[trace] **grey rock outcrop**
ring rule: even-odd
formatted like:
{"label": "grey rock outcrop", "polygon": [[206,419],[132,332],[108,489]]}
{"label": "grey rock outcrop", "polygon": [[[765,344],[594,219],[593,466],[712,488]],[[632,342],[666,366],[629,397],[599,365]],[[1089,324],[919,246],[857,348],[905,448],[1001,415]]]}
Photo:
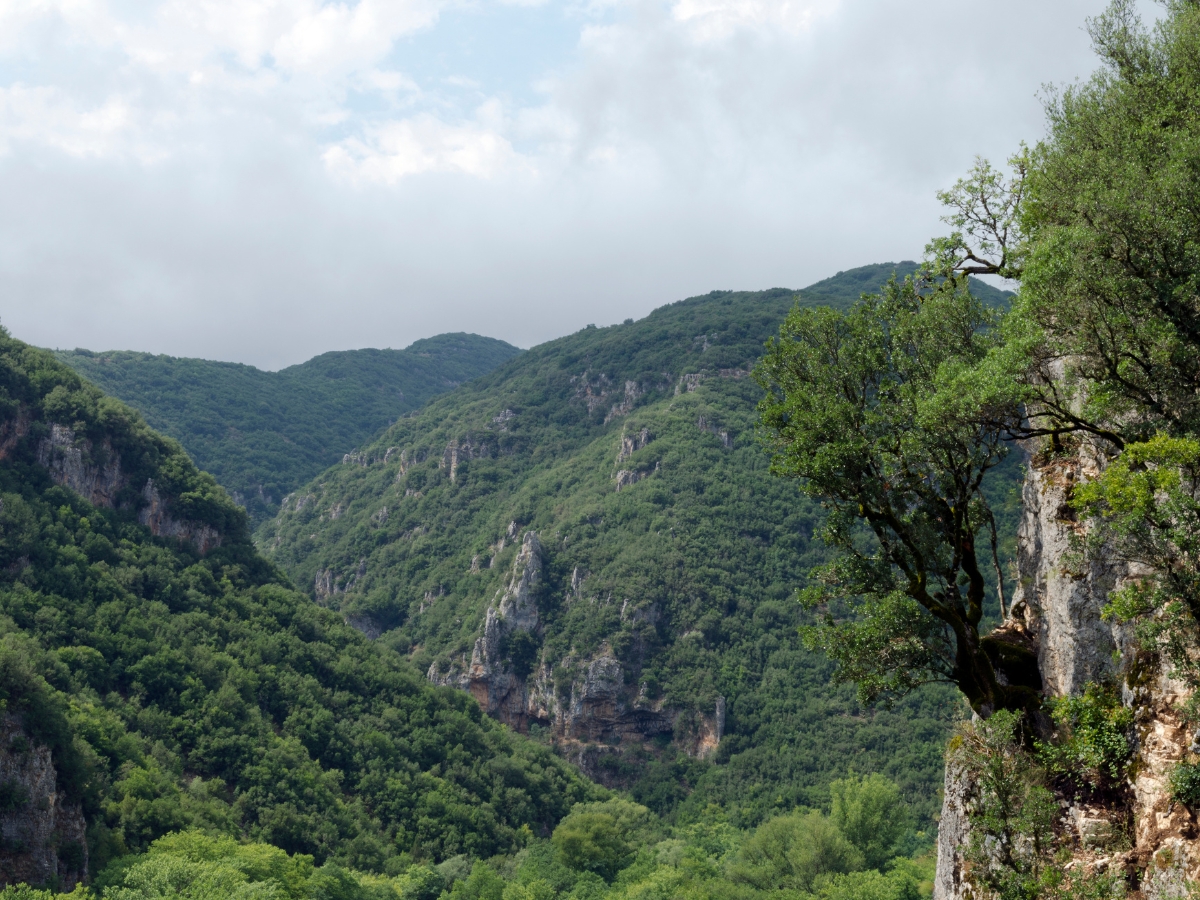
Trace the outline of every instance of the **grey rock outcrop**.
{"label": "grey rock outcrop", "polygon": [[1034,637],[1045,691],[1050,696],[1079,694],[1087,683],[1111,680],[1117,673],[1113,652],[1127,644],[1129,637],[1121,627],[1104,620],[1101,614],[1110,592],[1131,575],[1126,563],[1104,558],[1083,561],[1075,545],[1084,532],[1070,503],[1077,484],[1098,476],[1104,460],[1088,448],[1077,455],[1046,460],[1030,459],[1022,494],[1023,509],[1018,531],[1018,586],[1013,599],[1014,615],[1023,617],[1028,630]]}
{"label": "grey rock outcrop", "polygon": [[[70,427],[51,422],[49,434],[37,443],[36,460],[50,475],[56,484],[71,489],[93,505],[104,508],[116,508],[120,503],[120,494],[129,486],[129,477],[122,469],[120,457],[107,440],[98,445],[87,439],[78,437]],[[170,515],[169,504],[161,495],[153,480],[149,478],[141,490],[138,508],[138,521],[155,535],[191,542],[203,555],[221,544],[222,535],[210,525],[178,519]],[[21,434],[21,417],[19,413],[17,417],[0,429],[0,450],[4,450],[3,442],[7,433],[10,438]]]}
{"label": "grey rock outcrop", "polygon": [[536,531],[527,531],[522,546],[515,559],[512,578],[499,603],[499,614],[509,631],[534,631],[539,625],[538,613],[534,593],[542,577],[542,547]]}
{"label": "grey rock outcrop", "polygon": [[[1184,880],[1200,878],[1200,847],[1196,842],[1196,825],[1189,810],[1170,799],[1169,774],[1188,755],[1193,736],[1179,711],[1188,697],[1185,686],[1171,678],[1165,667],[1144,659],[1136,679],[1122,664],[1138,657],[1129,627],[1105,620],[1102,613],[1111,591],[1150,573],[1110,553],[1083,555],[1078,544],[1086,526],[1078,521],[1070,502],[1078,484],[1099,477],[1107,460],[1086,442],[1074,455],[1032,456],[1027,465],[1017,551],[1019,581],[1006,627],[1032,636],[1046,697],[1080,695],[1090,682],[1121,685],[1123,702],[1134,712],[1137,738],[1127,808],[1109,809],[1065,804],[1060,838],[1073,854],[1069,866],[1091,871],[1142,873],[1141,897],[1176,897]],[[934,900],[966,900],[971,897],[962,853],[969,836],[968,810],[972,788],[951,760],[947,765],[944,800],[939,832]],[[1105,835],[1124,832],[1132,822],[1132,849],[1106,848]]]}
{"label": "grey rock outcrop", "polygon": [[535,593],[542,577],[542,545],[535,531],[527,531],[515,559],[509,581],[486,611],[483,632],[476,640],[466,671],[453,669],[441,674],[432,665],[427,676],[436,683],[454,685],[470,693],[485,711],[514,728],[526,731],[531,717],[537,718],[537,707],[531,709],[529,687],[526,679],[518,678],[504,658],[503,651],[506,638],[515,632],[534,632],[540,627]]}
{"label": "grey rock outcrop", "polygon": [[85,820],[79,803],[70,801],[58,788],[57,777],[49,748],[32,742],[16,715],[0,714],[0,791],[5,802],[0,807],[0,886],[19,883],[40,884],[55,883],[68,890],[87,877],[88,861]]}
{"label": "grey rock outcrop", "polygon": [[[714,711],[707,716],[664,707],[661,701],[649,700],[635,682],[629,685],[623,665],[605,644],[589,659],[570,658],[556,661],[559,667],[576,672],[568,685],[556,684],[552,662],[542,659],[527,676],[520,678],[505,655],[505,645],[518,633],[538,634],[542,626],[536,599],[543,580],[544,548],[536,532],[526,531],[509,578],[485,613],[481,634],[476,639],[468,661],[431,664],[427,674],[430,681],[468,691],[488,714],[522,732],[534,725],[549,729],[556,743],[589,774],[603,781],[610,776],[599,764],[600,756],[621,752],[617,745],[642,742],[661,734],[675,734],[680,747],[694,756],[706,757],[714,753],[725,731],[725,702],[718,697]],[[653,624],[660,614],[656,604],[622,602],[622,619]],[[579,602],[583,578],[577,569],[572,573],[571,596]],[[516,536],[515,522],[510,536]]]}
{"label": "grey rock outcrop", "polygon": [[638,398],[642,396],[644,392],[636,381],[625,381],[624,396],[619,402],[613,405],[604,420],[605,424],[630,412],[636,403]]}
{"label": "grey rock outcrop", "polygon": [[647,473],[624,469],[617,472],[615,478],[615,486],[616,492],[620,492],[624,488],[628,488],[643,478]]}
{"label": "grey rock outcrop", "polygon": [[951,760],[946,765],[943,801],[938,830],[936,874],[933,889],[933,900],[961,900],[965,888],[963,850],[967,845],[970,836],[968,814],[971,786],[962,769]]}
{"label": "grey rock outcrop", "polygon": [[179,539],[193,544],[201,554],[205,554],[221,544],[221,534],[210,525],[178,520],[169,515],[168,506],[159,493],[152,479],[148,479],[142,491],[143,504],[138,515],[139,523],[149,528],[151,532],[157,536]]}
{"label": "grey rock outcrop", "polygon": [[116,506],[118,492],[128,483],[122,474],[119,458],[108,444],[95,449],[90,441],[77,439],[73,430],[66,426],[51,423],[50,434],[39,442],[36,456],[38,464],[46,468],[55,482],[74,491],[94,505],[109,508]]}
{"label": "grey rock outcrop", "polygon": [[621,435],[616,461],[617,466],[648,445],[652,439],[652,435],[647,428],[642,428],[638,433],[628,434],[623,431]]}

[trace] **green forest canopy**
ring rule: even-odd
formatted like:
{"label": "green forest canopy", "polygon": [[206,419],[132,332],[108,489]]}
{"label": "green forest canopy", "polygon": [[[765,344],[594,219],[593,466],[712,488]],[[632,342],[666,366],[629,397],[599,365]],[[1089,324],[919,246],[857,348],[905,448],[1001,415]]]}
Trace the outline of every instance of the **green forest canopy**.
{"label": "green forest canopy", "polygon": [[273,373],[245,365],[125,351],[94,352],[80,349],[56,352],[58,358],[104,390],[141,412],[152,427],[180,441],[199,467],[212,473],[257,522],[275,512],[282,497],[377,433],[381,428],[436,396],[489,371],[520,352],[516,347],[495,339],[462,333],[441,335],[417,341],[404,350],[376,349],[330,352]]}
{"label": "green forest canopy", "polygon": [[[722,805],[738,824],[754,824],[777,811],[826,802],[829,781],[852,770],[888,772],[928,823],[936,807],[944,739],[959,707],[946,693],[926,692],[893,711],[860,707],[849,688],[832,686],[829,660],[802,648],[796,630],[802,619],[792,594],[826,552],[813,535],[824,519],[820,508],[768,472],[767,459],[755,439],[755,405],[762,394],[747,374],[794,301],[793,291],[756,292],[718,292],[663,307],[636,323],[586,330],[533,349],[385,431],[354,462],[333,468],[296,493],[293,503],[255,534],[260,547],[313,596],[385,635],[380,639],[413,657],[418,666],[446,671],[470,657],[487,606],[508,577],[516,550],[509,530],[534,529],[540,534],[547,559],[533,663],[547,665],[562,704],[593,657],[607,647],[620,660],[629,692],[684,712],[662,746],[597,747],[599,773],[660,813],[696,817],[710,804]],[[715,764],[683,755],[699,716],[712,716],[719,697],[726,701],[725,733]],[[1014,463],[995,480],[1003,506],[1019,474]],[[859,290],[865,278],[853,271],[840,276],[844,290]],[[638,476],[635,484],[616,491],[618,470]],[[885,279],[898,267],[876,266],[869,277]],[[623,436],[638,445],[618,463]],[[1002,523],[1011,543],[1016,515]]]}
{"label": "green forest canopy", "polygon": [[[152,433],[135,412],[101,393],[48,354],[0,333],[0,429],[6,451],[0,463],[0,666],[10,708],[25,709],[28,728],[51,742],[64,790],[84,804],[93,867],[123,852],[141,850],[167,832],[192,827],[266,841],[278,847],[375,871],[413,857],[486,856],[518,847],[526,833],[550,829],[577,801],[605,796],[549,751],[484,718],[470,697],[430,685],[396,652],[368,640],[296,591],[250,545],[244,512],[171,441]],[[83,465],[119,463],[128,487],[116,496],[116,509],[94,507],[73,491],[55,484],[36,456],[53,423],[72,428]],[[203,557],[189,544],[153,537],[136,518],[144,480],[152,478],[172,514],[218,530],[222,544]]]}

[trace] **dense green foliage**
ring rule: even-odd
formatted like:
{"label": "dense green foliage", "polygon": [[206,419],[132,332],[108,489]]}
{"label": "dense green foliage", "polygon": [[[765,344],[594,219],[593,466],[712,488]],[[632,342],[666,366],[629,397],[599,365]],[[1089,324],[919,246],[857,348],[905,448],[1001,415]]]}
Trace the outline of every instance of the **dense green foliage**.
{"label": "dense green foliage", "polygon": [[[942,744],[959,707],[944,689],[920,693],[893,710],[867,709],[843,686],[830,685],[832,664],[800,645],[797,630],[804,616],[792,595],[825,552],[812,538],[825,513],[791,485],[772,478],[754,433],[758,387],[746,375],[795,300],[791,291],[777,290],[753,294],[719,292],[667,306],[634,324],[582,331],[534,349],[390,428],[363,451],[364,461],[335,467],[296,494],[279,516],[256,532],[259,546],[317,598],[383,635],[380,639],[440,672],[461,671],[481,630],[485,610],[509,576],[516,549],[513,536],[531,528],[540,535],[546,561],[538,602],[540,625],[530,645],[506,647],[513,669],[551,672],[553,684],[564,701],[592,658],[607,648],[619,660],[630,691],[682,711],[671,744],[597,748],[601,772],[655,810],[695,818],[711,803],[730,810],[737,824],[755,824],[773,813],[827,802],[827,783],[851,770],[887,772],[928,822],[935,808]],[[726,736],[712,762],[682,755],[702,716],[711,716],[718,698],[726,700]],[[635,482],[616,490],[620,471]]]}
{"label": "dense green foliage", "polygon": [[1116,690],[1092,684],[1079,697],[1060,697],[1052,699],[1049,704],[1055,726],[1054,741],[1038,743],[1039,755],[1050,774],[1066,780],[1068,789],[1076,793],[1118,792],[1125,789],[1127,772],[1133,751],[1133,711],[1122,704]]}
{"label": "dense green foliage", "polygon": [[[394,651],[369,641],[289,586],[249,543],[244,514],[172,441],[153,434],[134,412],[85,383],[53,357],[0,333],[0,688],[7,710],[20,714],[31,737],[51,747],[64,791],[83,803],[93,864],[142,847],[169,831],[192,827],[267,841],[280,848],[379,872],[414,857],[484,856],[518,847],[530,834],[548,830],[580,800],[600,798],[602,793],[547,750],[486,719],[466,695],[432,686]],[[53,481],[36,456],[51,423],[72,424],[84,463],[118,464],[132,485],[116,493],[117,508],[98,508]],[[155,538],[136,519],[140,484],[153,477],[173,514],[218,528],[224,541],[204,557],[181,541]]]}
{"label": "dense green foliage", "polygon": [[[959,318],[951,308],[931,312],[926,334],[946,333],[961,324],[960,346],[983,332],[992,344],[981,353],[957,353],[951,339],[942,358],[911,351],[905,362],[921,368],[930,385],[944,386],[949,418],[924,424],[901,379],[830,389],[813,399],[797,378],[789,408],[766,408],[777,435],[812,428],[811,440],[786,460],[816,495],[831,502],[846,501],[834,474],[853,473],[846,435],[858,427],[868,439],[857,451],[901,458],[898,475],[878,467],[870,481],[880,496],[862,495],[846,517],[870,525],[878,541],[857,545],[848,529],[837,566],[876,570],[834,592],[847,601],[886,564],[908,576],[904,555],[931,557],[911,523],[925,513],[920,491],[976,470],[970,437],[979,433],[1035,438],[1036,463],[1052,478],[1058,461],[1065,462],[1067,498],[1059,517],[1075,523],[1076,545],[1061,563],[1130,564],[1122,588],[1111,595],[1105,615],[1134,624],[1136,638],[1121,672],[1137,698],[1167,662],[1194,689],[1199,685],[1200,585],[1195,559],[1200,546],[1200,214],[1200,3],[1170,0],[1159,23],[1143,28],[1132,0],[1116,0],[1088,26],[1104,67],[1088,81],[1051,96],[1047,139],[1013,157],[1010,177],[981,162],[943,198],[953,234],[930,243],[927,271],[941,292],[968,273],[992,273],[1019,280],[1020,290],[999,328]],[[1088,866],[1064,866],[1073,849],[1120,853],[1132,840],[1131,775],[1135,716],[1111,686],[1089,685],[1080,696],[1054,698],[1039,710],[1025,696],[981,705],[957,673],[955,679],[982,715],[955,738],[952,761],[965,775],[972,837],[964,855],[974,889],[1001,898],[1125,896],[1124,873],[1088,876]],[[870,691],[879,656],[905,627],[913,638],[904,650],[920,663],[946,646],[941,634],[907,625],[903,603],[876,604],[877,622],[828,623],[862,644],[843,647],[843,666]],[[837,343],[820,334],[777,367],[826,349],[826,368],[851,368],[860,356],[886,368],[876,331]],[[1077,829],[1080,847],[1072,848],[1057,824],[1067,796],[1105,808],[1105,816]],[[962,425],[958,450],[926,466],[908,459],[930,439]],[[1173,771],[1173,799],[1196,803],[1198,756],[1190,751]],[[847,399],[879,417],[847,416],[855,428],[831,428],[819,415],[840,424]],[[1016,654],[1024,622],[1016,620],[993,636]],[[944,505],[941,525],[970,509],[961,496]],[[905,578],[900,598],[919,599],[923,585]],[[904,542],[902,554],[892,553],[881,520]],[[946,549],[975,558],[970,541],[954,539]],[[866,300],[840,322],[872,309]],[[894,320],[884,326],[889,338],[902,330]],[[914,501],[910,476],[922,483]],[[963,572],[962,587],[980,579]]]}
{"label": "dense green foliage", "polygon": [[[1060,810],[1046,774],[1026,748],[1027,741],[1019,713],[1002,709],[986,720],[964,725],[951,743],[950,760],[964,772],[973,788],[972,826],[969,846],[965,850],[973,883],[1000,900],[1067,900],[1071,898],[1114,898],[1125,896],[1124,879],[1119,875],[1091,874],[1082,866],[1068,872],[1056,851],[1054,824]],[[1096,847],[1119,845],[1122,835],[1095,835]]]}
{"label": "dense green foliage", "polygon": [[[1200,95],[1200,11],[1193,2],[1170,2],[1167,16],[1149,32],[1140,25],[1133,1],[1119,0],[1090,26],[1103,67],[1088,81],[1065,89],[1049,103],[1050,134],[1034,151],[1023,218],[1027,249],[1018,308],[1023,332],[1032,336],[1030,385],[1040,409],[1060,427],[1097,431],[1120,444],[1149,439],[1158,431],[1193,434],[1200,425],[1197,386],[1200,382],[1200,214],[1200,121],[1195,114]],[[1062,361],[1069,361],[1053,384],[1040,385],[1036,377]]]}
{"label": "dense green foliage", "polygon": [[[822,305],[846,313],[863,294],[875,294],[894,274],[901,280],[907,275],[917,273],[922,264],[909,260],[896,263],[874,264],[840,272],[800,290],[801,295],[808,306]],[[1007,309],[1013,296],[1010,291],[1000,289],[977,278],[971,278],[970,283],[970,292],[987,307],[994,309]]]}
{"label": "dense green foliage", "polygon": [[275,373],[245,365],[123,351],[96,353],[84,349],[57,353],[58,358],[110,394],[137,409],[154,428],[180,441],[196,463],[217,478],[257,521],[276,512],[281,498],[352,450],[394,420],[426,403],[429,399],[491,370],[520,351],[503,341],[467,334],[448,334],[417,341],[404,350],[361,350],[326,353]]}
{"label": "dense green foliage", "polygon": [[[531,837],[520,850],[482,860],[458,855],[436,865],[426,862],[412,863],[391,875],[366,873],[330,861],[318,867],[311,855],[291,854],[264,843],[240,843],[228,837],[193,830],[160,837],[143,853],[114,860],[92,883],[104,900],[463,900],[705,900],[917,900],[930,873],[928,857],[915,861],[900,854],[888,854],[868,868],[861,847],[840,831],[836,822],[816,811],[775,818],[752,832],[739,832],[715,817],[702,824],[673,830],[656,821],[648,810],[626,801],[579,804],[548,839]],[[875,805],[884,828],[905,820],[906,812],[891,785],[891,805]],[[53,894],[13,888],[0,892],[0,900],[48,900]],[[841,785],[851,804],[861,807],[862,781]],[[607,867],[603,878],[596,871],[596,857],[579,851],[581,844],[598,847]],[[80,889],[74,900],[92,900],[92,892]],[[876,797],[879,785],[864,790]]]}

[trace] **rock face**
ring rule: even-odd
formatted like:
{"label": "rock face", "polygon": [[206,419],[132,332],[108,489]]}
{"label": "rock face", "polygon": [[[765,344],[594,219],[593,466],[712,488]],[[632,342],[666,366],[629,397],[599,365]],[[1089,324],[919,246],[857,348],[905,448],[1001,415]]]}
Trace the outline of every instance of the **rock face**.
{"label": "rock face", "polygon": [[1110,592],[1131,574],[1126,564],[1103,560],[1077,563],[1071,542],[1083,533],[1070,503],[1076,485],[1099,475],[1103,461],[1087,447],[1072,457],[1030,461],[1023,490],[1023,512],[1018,531],[1018,559],[1019,583],[1013,602],[1015,617],[1022,618],[1036,643],[1043,684],[1048,697],[1080,694],[1087,683],[1109,680],[1117,675],[1114,652],[1129,641],[1121,628],[1103,620],[1101,613]]}
{"label": "rock face", "polygon": [[531,719],[539,719],[540,704],[531,702],[530,691],[525,679],[518,677],[504,658],[507,638],[518,632],[531,633],[537,630],[539,623],[535,592],[541,580],[542,568],[542,547],[536,531],[527,531],[515,560],[509,582],[486,612],[483,633],[475,642],[469,666],[463,671],[439,672],[432,666],[427,676],[436,683],[453,685],[469,692],[486,712],[518,730],[527,730]]}
{"label": "rock face", "polygon": [[[481,635],[476,640],[469,664],[439,673],[436,663],[429,669],[428,678],[435,683],[453,686],[470,693],[488,714],[524,733],[534,724],[550,730],[557,744],[589,774],[604,781],[605,775],[599,765],[600,755],[616,753],[613,745],[643,742],[661,734],[682,734],[684,749],[696,757],[714,754],[724,732],[724,700],[719,697],[713,715],[697,717],[695,722],[681,723],[681,711],[668,709],[627,685],[622,665],[605,645],[593,659],[580,661],[573,667],[580,673],[569,686],[555,685],[551,663],[544,659],[524,678],[516,672],[505,651],[518,634],[537,635],[541,626],[536,595],[542,582],[543,548],[537,533],[526,531],[508,582],[487,610]],[[628,611],[631,616],[655,616],[655,610]],[[577,591],[580,581],[577,571],[571,585]]]}
{"label": "rock face", "polygon": [[111,446],[93,447],[90,441],[77,441],[73,430],[66,426],[51,423],[49,436],[40,441],[37,450],[37,462],[46,468],[56,483],[73,490],[94,505],[111,508],[116,505],[118,492],[127,484],[122,475],[119,458],[112,450]]}
{"label": "rock face", "polygon": [[148,479],[142,491],[143,504],[139,512],[138,519],[139,523],[149,528],[153,535],[178,539],[192,543],[202,555],[220,545],[222,536],[215,529],[208,525],[177,520],[169,515],[167,505],[161,497],[152,479]]}
{"label": "rock face", "polygon": [[57,882],[60,887],[68,890],[87,877],[88,861],[85,821],[79,804],[69,802],[57,788],[57,779],[49,748],[32,743],[16,715],[0,714],[0,886],[19,883],[42,884]]}
{"label": "rock face", "polygon": [[[46,469],[55,483],[74,491],[96,507],[115,508],[119,505],[119,496],[129,483],[129,477],[122,471],[120,457],[108,442],[96,447],[90,440],[78,438],[72,428],[51,422],[49,434],[38,443],[36,457],[37,463]],[[179,520],[170,515],[167,502],[163,499],[153,481],[149,478],[141,491],[138,520],[156,536],[172,538],[190,542],[203,554],[220,545],[222,537],[217,530],[208,525]],[[28,422],[22,427],[22,419],[19,413],[17,418],[0,426],[0,460],[10,451],[16,440],[28,433]]]}
{"label": "rock face", "polygon": [[[1061,821],[1060,840],[1073,851],[1070,866],[1140,876],[1142,898],[1188,897],[1183,880],[1200,878],[1200,847],[1196,822],[1187,808],[1170,800],[1169,775],[1174,766],[1185,758],[1195,738],[1180,719],[1179,708],[1188,697],[1184,686],[1168,677],[1163,667],[1150,666],[1153,674],[1136,676],[1127,664],[1137,657],[1129,627],[1103,620],[1102,611],[1110,592],[1147,572],[1113,557],[1083,561],[1075,543],[1085,527],[1077,521],[1069,502],[1077,485],[1100,475],[1106,460],[1086,443],[1074,455],[1029,458],[1023,492],[1023,510],[1018,532],[1019,582],[1006,628],[1032,637],[1046,697],[1081,694],[1089,682],[1119,684],[1124,703],[1134,711],[1137,737],[1130,789],[1130,809],[1116,810],[1067,805]],[[967,900],[973,896],[965,880],[962,853],[970,835],[968,818],[972,787],[953,763],[947,765],[943,809],[939,825],[938,862],[934,900]],[[1128,820],[1133,822],[1132,849],[1102,838],[1125,829]]]}
{"label": "rock face", "polygon": [[947,761],[943,802],[939,823],[937,849],[937,865],[933,893],[934,900],[948,900],[962,897],[965,885],[963,861],[961,853],[969,838],[969,828],[967,816],[970,799],[970,785],[962,770],[951,761]]}

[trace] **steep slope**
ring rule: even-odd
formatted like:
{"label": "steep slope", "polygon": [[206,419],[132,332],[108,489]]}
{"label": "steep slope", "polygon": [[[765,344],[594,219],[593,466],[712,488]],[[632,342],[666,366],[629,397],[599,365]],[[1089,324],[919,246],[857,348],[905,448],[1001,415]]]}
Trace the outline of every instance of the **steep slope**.
{"label": "steep slope", "polygon": [[326,353],[278,372],[266,372],[247,365],[119,351],[99,353],[83,350],[56,353],[59,359],[109,393],[139,410],[151,426],[180,441],[199,466],[210,472],[257,521],[275,513],[280,498],[317,474],[392,421],[440,394],[491,370],[520,352],[504,341],[468,334],[446,334],[416,342],[404,350],[361,350]]}
{"label": "steep slope", "polygon": [[791,594],[824,551],[814,536],[823,514],[792,486],[770,476],[753,431],[759,389],[747,373],[795,299],[792,290],[757,293],[718,292],[661,308],[637,323],[582,332],[541,346],[393,426],[371,445],[285,500],[280,515],[257,532],[259,546],[317,599],[372,636],[412,655],[433,681],[468,690],[491,715],[551,741],[598,779],[631,787],[636,798],[663,812],[683,803],[683,816],[717,802],[742,822],[757,822],[774,810],[824,803],[827,782],[849,771],[884,771],[899,781],[922,812],[931,816],[941,773],[941,748],[958,705],[951,694],[929,689],[893,711],[860,709],[849,689],[830,685],[831,665],[799,646],[800,611]]}
{"label": "steep slope", "polygon": [[0,793],[0,880],[71,881],[123,851],[140,849],[168,831],[191,827],[266,840],[280,847],[379,871],[415,855],[439,859],[466,851],[481,857],[510,849],[528,834],[546,831],[579,800],[599,792],[548,750],[502,729],[462,693],[434,687],[393,650],[368,640],[291,588],[251,546],[245,517],[209,475],[198,472],[178,444],[151,431],[136,413],[88,384],[51,357],[0,332]]}

